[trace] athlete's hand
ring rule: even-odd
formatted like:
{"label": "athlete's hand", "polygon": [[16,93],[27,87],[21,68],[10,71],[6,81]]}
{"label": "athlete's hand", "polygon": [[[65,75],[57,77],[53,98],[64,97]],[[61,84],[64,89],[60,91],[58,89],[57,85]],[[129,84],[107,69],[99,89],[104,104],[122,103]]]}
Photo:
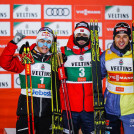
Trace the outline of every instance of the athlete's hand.
{"label": "athlete's hand", "polygon": [[22,39],[26,36],[21,33],[17,32],[14,38],[13,37],[13,42],[16,44],[22,40]]}

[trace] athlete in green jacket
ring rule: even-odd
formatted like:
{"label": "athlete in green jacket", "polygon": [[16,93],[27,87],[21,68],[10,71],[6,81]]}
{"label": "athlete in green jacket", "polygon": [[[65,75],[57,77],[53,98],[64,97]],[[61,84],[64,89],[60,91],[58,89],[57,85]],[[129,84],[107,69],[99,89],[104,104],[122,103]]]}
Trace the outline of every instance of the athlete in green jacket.
{"label": "athlete in green jacket", "polygon": [[[54,36],[52,31],[50,28],[46,27],[42,27],[37,34],[36,43],[31,45],[30,47],[35,63],[31,65],[32,86],[33,90],[33,100],[35,127],[36,134],[48,134],[51,123],[51,67],[50,62],[51,54],[49,51],[53,41]],[[4,50],[0,58],[0,66],[6,70],[11,71],[17,73],[19,73],[21,84],[21,93],[19,97],[18,103],[17,114],[18,117],[16,125],[16,133],[19,134],[28,134],[27,111],[26,95],[25,74],[25,67],[20,60],[22,55],[22,49],[24,46],[21,47],[19,56],[13,56],[17,47],[17,43],[25,37],[20,33],[17,33],[13,40],[9,42],[7,46]],[[29,100],[30,98],[30,93],[29,95]]]}

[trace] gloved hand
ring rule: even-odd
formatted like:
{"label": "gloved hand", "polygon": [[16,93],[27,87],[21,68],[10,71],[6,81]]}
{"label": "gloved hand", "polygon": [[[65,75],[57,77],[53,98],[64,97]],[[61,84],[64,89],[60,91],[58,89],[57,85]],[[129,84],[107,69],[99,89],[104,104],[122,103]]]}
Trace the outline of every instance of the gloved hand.
{"label": "gloved hand", "polygon": [[29,63],[32,64],[34,63],[34,59],[30,50],[29,42],[27,42],[21,46],[19,53],[21,56],[22,65],[23,64]]}
{"label": "gloved hand", "polygon": [[21,33],[17,32],[12,41],[16,44],[22,40],[22,39],[26,36]]}
{"label": "gloved hand", "polygon": [[19,54],[22,54],[24,51],[24,47],[27,48],[29,47],[29,42],[27,42],[20,47]]}

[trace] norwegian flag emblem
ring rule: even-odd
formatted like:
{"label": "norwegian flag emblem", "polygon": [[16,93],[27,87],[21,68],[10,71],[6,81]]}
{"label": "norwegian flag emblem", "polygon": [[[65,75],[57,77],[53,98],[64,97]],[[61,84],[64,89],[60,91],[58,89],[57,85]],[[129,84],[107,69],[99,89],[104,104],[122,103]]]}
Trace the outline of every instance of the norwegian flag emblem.
{"label": "norwegian flag emblem", "polygon": [[80,32],[84,32],[84,29],[80,29]]}

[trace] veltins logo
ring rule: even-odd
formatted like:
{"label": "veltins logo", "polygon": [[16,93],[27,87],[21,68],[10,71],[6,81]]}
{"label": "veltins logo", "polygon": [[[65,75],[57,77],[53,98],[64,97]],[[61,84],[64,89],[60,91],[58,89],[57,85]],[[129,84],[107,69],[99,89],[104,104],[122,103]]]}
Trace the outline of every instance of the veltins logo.
{"label": "veltins logo", "polygon": [[70,22],[45,22],[45,26],[49,27],[54,30],[54,32],[58,33],[57,34],[57,36],[70,36],[72,33],[72,23]]}
{"label": "veltins logo", "polygon": [[106,6],[105,9],[105,19],[108,20],[132,20],[132,6]]}
{"label": "veltins logo", "polygon": [[41,19],[41,5],[34,5],[26,4],[28,5],[23,4],[25,5],[14,5],[13,10],[13,18],[16,19]]}
{"label": "veltins logo", "polygon": [[11,74],[1,74],[0,81],[0,88],[11,88]]}
{"label": "veltins logo", "polygon": [[13,35],[14,35],[18,32],[19,32],[27,36],[36,36],[38,31],[39,30],[41,26],[41,22],[14,22],[14,26]]}
{"label": "veltins logo", "polygon": [[0,36],[10,36],[10,22],[0,22]]}
{"label": "veltins logo", "polygon": [[0,19],[10,19],[10,5],[6,4],[0,4]]}
{"label": "veltins logo", "polygon": [[44,19],[72,19],[72,9],[71,5],[44,5]]}

